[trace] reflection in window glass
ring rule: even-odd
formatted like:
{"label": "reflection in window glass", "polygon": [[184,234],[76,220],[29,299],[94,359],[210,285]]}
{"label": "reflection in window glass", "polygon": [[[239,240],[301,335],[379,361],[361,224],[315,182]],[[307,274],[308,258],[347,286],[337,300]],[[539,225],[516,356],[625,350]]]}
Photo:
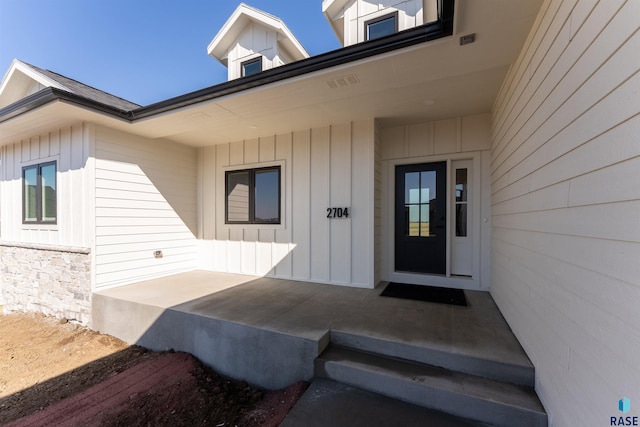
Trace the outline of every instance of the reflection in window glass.
{"label": "reflection in window glass", "polygon": [[436,198],[436,171],[424,171],[422,172],[409,172],[405,173],[405,209],[407,221],[407,236],[414,237],[427,237],[432,236],[433,231],[430,227],[431,220],[435,212],[431,210],[435,205],[430,202]]}
{"label": "reflection in window glass", "polygon": [[278,223],[280,206],[279,193],[280,186],[279,179],[279,170],[268,170],[266,171],[256,171],[255,178],[255,221],[262,223]]}
{"label": "reflection in window glass", "polygon": [[37,166],[23,169],[23,178],[24,188],[23,199],[24,221],[37,221]]}
{"label": "reflection in window glass", "polygon": [[456,237],[467,237],[467,204],[461,204],[456,204]]}
{"label": "reflection in window glass", "polygon": [[248,172],[235,172],[227,174],[227,218],[228,222],[249,222],[249,188],[250,184]]}
{"label": "reflection in window glass", "polygon": [[456,202],[467,202],[467,169],[456,169]]}
{"label": "reflection in window glass", "polygon": [[49,221],[56,221],[56,206],[57,202],[56,191],[56,164],[49,164],[41,167],[41,192],[42,214],[42,220],[46,222]]}
{"label": "reflection in window glass", "polygon": [[456,237],[467,237],[467,227],[468,193],[467,170],[466,168],[463,169],[456,169],[455,176],[456,177],[455,198],[456,202],[455,207],[455,221]]}
{"label": "reflection in window glass", "polygon": [[280,167],[267,167],[269,168],[250,169],[226,172],[226,223],[251,224],[280,224],[280,216],[281,202],[280,193],[281,189],[280,172]]}
{"label": "reflection in window glass", "polygon": [[369,22],[366,24],[367,30],[367,40],[372,40],[388,35],[395,33],[397,31],[396,18],[396,14]]}
{"label": "reflection in window glass", "polygon": [[258,56],[258,58],[251,60],[242,63],[242,77],[253,75],[258,73],[262,71],[262,58]]}

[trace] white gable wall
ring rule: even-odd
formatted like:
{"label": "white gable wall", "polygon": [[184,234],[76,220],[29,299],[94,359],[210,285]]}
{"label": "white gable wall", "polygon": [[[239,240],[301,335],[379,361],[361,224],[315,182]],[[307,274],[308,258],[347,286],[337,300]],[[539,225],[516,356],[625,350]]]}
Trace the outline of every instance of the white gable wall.
{"label": "white gable wall", "polygon": [[[96,218],[95,283],[96,288],[123,284],[195,269],[197,265],[197,196],[197,154],[196,149],[165,140],[151,140],[97,126],[95,130],[96,159],[95,164],[95,214]],[[162,251],[162,258],[156,258],[154,251]]]}
{"label": "white gable wall", "polygon": [[[241,141],[204,148],[200,151],[201,242],[201,268],[208,270],[373,288],[375,284],[373,260],[374,246],[374,120],[365,120],[267,137]],[[250,167],[260,167],[280,164],[283,192],[282,224],[275,226],[249,225],[228,225],[224,224],[225,206],[225,171]],[[331,207],[349,207],[350,218],[327,219],[327,209]]]}
{"label": "white gable wall", "polygon": [[[91,202],[91,167],[88,167],[91,145],[87,126],[81,123],[58,129],[18,141],[0,148],[2,167],[0,171],[2,175],[0,182],[2,198],[0,238],[5,241],[33,244],[41,244],[90,248],[92,241],[90,210]],[[57,161],[57,225],[34,225],[22,224],[22,168],[28,165],[47,162]]]}
{"label": "white gable wall", "polygon": [[352,45],[360,42],[365,41],[365,23],[370,20],[398,11],[398,31],[400,31],[423,24],[423,0],[384,0],[380,1],[360,0],[354,0],[347,4],[344,10],[344,46]]}
{"label": "white gable wall", "polygon": [[624,396],[639,403],[640,307],[640,126],[640,36],[638,29],[640,2],[606,0],[546,1],[520,56],[508,74],[494,111],[492,154],[492,278],[491,293],[536,367],[536,388],[550,416],[550,426],[609,425],[609,416],[640,414],[632,405],[632,413],[624,414],[617,411],[617,401]]}
{"label": "white gable wall", "polygon": [[264,70],[276,67],[284,64],[286,62],[280,56],[278,49],[278,33],[274,30],[265,27],[256,23],[251,22],[236,41],[232,45],[227,54],[228,72],[228,79],[231,80],[241,77],[241,63],[261,55],[263,58],[262,66]]}

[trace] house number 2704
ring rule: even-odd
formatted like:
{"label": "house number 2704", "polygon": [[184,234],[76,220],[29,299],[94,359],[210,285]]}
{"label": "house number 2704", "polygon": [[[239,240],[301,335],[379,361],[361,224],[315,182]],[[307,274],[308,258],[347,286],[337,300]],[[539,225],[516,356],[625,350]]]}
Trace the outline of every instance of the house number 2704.
{"label": "house number 2704", "polygon": [[335,208],[327,208],[327,218],[348,218],[349,216],[349,208],[347,207],[341,208],[337,208],[333,207]]}

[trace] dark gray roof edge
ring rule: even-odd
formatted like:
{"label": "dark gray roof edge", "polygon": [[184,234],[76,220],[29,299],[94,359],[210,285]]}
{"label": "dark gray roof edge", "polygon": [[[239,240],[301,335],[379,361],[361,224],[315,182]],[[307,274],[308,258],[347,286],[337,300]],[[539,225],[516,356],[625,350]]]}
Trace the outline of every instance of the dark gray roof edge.
{"label": "dark gray roof edge", "polygon": [[69,77],[60,74],[50,70],[41,68],[24,61],[20,61],[24,64],[30,67],[37,72],[69,89],[71,92],[98,102],[118,108],[126,110],[133,110],[141,107],[141,105],[96,88]]}
{"label": "dark gray roof edge", "polygon": [[104,113],[111,116],[129,121],[131,116],[130,112],[113,107],[76,94],[52,87],[47,87],[4,108],[0,109],[0,123],[4,122],[55,101],[62,101],[79,106],[88,108],[92,110]]}
{"label": "dark gray roof edge", "polygon": [[54,88],[46,88],[0,110],[0,123],[35,109],[50,102],[59,100],[95,110],[131,122],[202,102],[233,94],[272,83],[337,66],[422,43],[453,35],[454,0],[439,0],[439,17],[437,21],[374,40],[353,45],[291,63],[250,76],[230,81],[129,111],[122,110],[73,93]]}

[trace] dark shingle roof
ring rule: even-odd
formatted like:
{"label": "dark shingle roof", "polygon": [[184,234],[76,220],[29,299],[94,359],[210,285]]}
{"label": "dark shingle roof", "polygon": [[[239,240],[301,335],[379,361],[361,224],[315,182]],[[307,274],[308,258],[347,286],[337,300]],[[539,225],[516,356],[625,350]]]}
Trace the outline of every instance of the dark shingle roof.
{"label": "dark shingle roof", "polygon": [[37,67],[22,61],[26,65],[30,67],[37,72],[55,81],[63,86],[73,93],[91,100],[125,111],[130,111],[141,107],[139,105],[108,93],[97,89],[57,73]]}

